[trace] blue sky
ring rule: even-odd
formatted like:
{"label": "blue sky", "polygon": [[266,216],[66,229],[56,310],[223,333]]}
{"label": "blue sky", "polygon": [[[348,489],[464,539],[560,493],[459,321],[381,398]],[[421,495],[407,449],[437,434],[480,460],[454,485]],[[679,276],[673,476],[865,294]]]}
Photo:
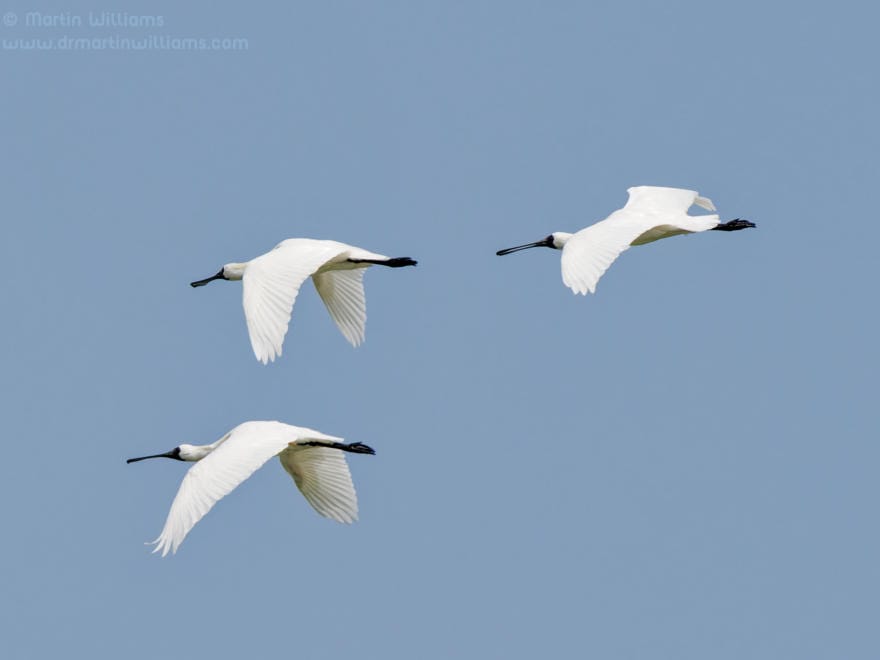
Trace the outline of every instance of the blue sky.
{"label": "blue sky", "polygon": [[[0,327],[5,438],[0,466],[2,657],[184,658],[287,655],[308,658],[876,658],[878,586],[877,317],[874,197],[878,176],[877,9],[847,1],[824,7],[777,3],[298,3],[241,7],[202,2],[141,4],[127,13],[163,17],[161,28],[89,26],[88,14],[117,8],[85,1],[70,9],[85,25],[53,28],[27,26],[27,11],[57,14],[58,6],[9,3],[2,9],[0,168],[6,320]],[[163,560],[149,553],[186,466],[161,460],[125,466],[125,458],[213,440],[249,419],[277,419],[371,444],[379,454],[351,457],[362,520],[350,528],[318,517],[273,462],[219,504],[193,531],[176,556]],[[281,361],[264,368],[249,351],[238,283],[189,288],[227,262],[247,260],[294,236],[331,238],[390,255],[415,257],[418,268],[367,272],[367,341],[354,351],[336,330],[310,285],[300,295]],[[545,249],[497,259],[497,249],[580,228],[623,206],[629,185],[690,187],[713,199],[723,218],[751,218],[757,230],[682,237],[627,251],[603,278],[595,296],[575,297],[561,284],[558,254]],[[65,37],[246,38],[240,50],[15,50],[16,39]]]}

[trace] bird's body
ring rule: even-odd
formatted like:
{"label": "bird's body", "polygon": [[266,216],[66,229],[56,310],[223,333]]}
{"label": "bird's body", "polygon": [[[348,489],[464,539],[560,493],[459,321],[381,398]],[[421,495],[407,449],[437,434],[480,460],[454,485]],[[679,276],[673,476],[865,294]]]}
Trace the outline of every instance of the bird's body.
{"label": "bird's body", "polygon": [[716,211],[710,200],[691,190],[649,186],[628,188],[629,198],[627,204],[604,219],[573,234],[558,231],[540,241],[498,251],[498,256],[533,247],[549,247],[562,250],[561,266],[563,282],[576,293],[593,293],[600,278],[617,257],[630,246],[641,245],[673,236],[710,230],[734,231],[756,226],[750,222],[738,219],[725,223],[720,222],[717,214],[694,216],[688,215],[688,210],[693,204],[710,211]]}
{"label": "bird's body", "polygon": [[366,308],[362,277],[365,269],[373,264],[394,267],[416,265],[415,261],[407,257],[392,258],[335,241],[300,238],[283,240],[272,250],[248,262],[226,264],[215,276],[190,283],[194,287],[202,286],[216,279],[243,280],[243,305],[251,343],[256,357],[265,364],[281,355],[283,342],[289,323],[293,306],[302,283],[310,277],[334,321],[347,340],[356,347],[364,340],[366,316]]}
{"label": "bird's body", "polygon": [[307,428],[293,426],[275,421],[250,421],[239,425],[212,444],[199,446],[183,444],[166,453],[129,459],[129,463],[151,458],[163,457],[196,463],[186,474],[173,502],[163,529],[155,544],[154,552],[161,552],[163,556],[175,552],[191,529],[217,502],[233,490],[273,456],[278,456],[281,463],[313,508],[321,515],[343,523],[351,523],[357,520],[358,509],[356,494],[343,452],[374,454],[372,448],[360,443],[345,444],[342,439]]}

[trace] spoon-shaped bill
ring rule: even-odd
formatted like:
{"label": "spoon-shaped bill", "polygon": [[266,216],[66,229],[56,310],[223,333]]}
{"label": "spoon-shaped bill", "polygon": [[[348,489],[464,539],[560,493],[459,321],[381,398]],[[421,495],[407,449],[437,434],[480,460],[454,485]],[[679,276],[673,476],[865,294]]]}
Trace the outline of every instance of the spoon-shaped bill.
{"label": "spoon-shaped bill", "polygon": [[543,240],[504,249],[497,251],[495,255],[501,256],[522,250],[537,247],[549,247],[550,245],[547,239],[543,239]]}
{"label": "spoon-shaped bill", "polygon": [[126,462],[128,464],[148,459],[155,458],[165,457],[180,460],[180,452],[179,447],[174,448],[174,449],[164,453],[159,454],[127,459]]}
{"label": "spoon-shaped bill", "polygon": [[220,268],[222,269],[214,275],[210,277],[205,279],[192,282],[189,284],[193,287],[198,287],[203,286],[209,283],[214,280],[220,279],[224,279],[224,269]]}

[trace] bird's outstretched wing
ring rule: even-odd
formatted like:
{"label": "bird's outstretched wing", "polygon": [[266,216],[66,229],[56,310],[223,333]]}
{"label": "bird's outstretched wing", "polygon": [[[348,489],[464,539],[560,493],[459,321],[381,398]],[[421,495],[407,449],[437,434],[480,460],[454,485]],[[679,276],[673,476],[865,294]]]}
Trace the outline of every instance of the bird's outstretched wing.
{"label": "bird's outstretched wing", "polygon": [[693,204],[710,211],[716,210],[711,200],[704,197],[700,197],[698,192],[684,189],[650,186],[638,186],[627,189],[629,197],[626,205],[620,210],[629,212],[663,216],[668,215],[684,215]]}
{"label": "bird's outstretched wing", "polygon": [[191,467],[185,476],[174,500],[160,536],[153,543],[157,545],[153,552],[161,552],[162,556],[175,552],[193,527],[218,501],[233,490],[272,457],[283,451],[290,443],[303,438],[341,442],[340,438],[332,437],[310,429],[267,421],[263,422],[247,422],[230,431],[211,453]]}
{"label": "bird's outstretched wing", "polygon": [[293,478],[298,488],[316,511],[321,515],[343,523],[351,523],[356,521],[358,516],[358,507],[356,494],[347,463],[343,452],[333,448],[298,445],[294,443],[281,453],[280,460],[285,469]]}
{"label": "bird's outstretched wing", "polygon": [[627,204],[605,219],[574,234],[564,245],[561,261],[563,283],[577,294],[595,293],[597,282],[619,255],[633,244],[640,244],[664,237],[709,229],[717,224],[718,216],[689,216],[686,211],[695,204],[707,210],[715,210],[711,200],[699,196],[697,192],[682,189],[646,186],[628,188],[629,198]]}
{"label": "bird's outstretched wing", "polygon": [[345,246],[335,242],[306,239],[288,239],[269,252],[250,261],[243,276],[243,305],[252,346],[257,359],[265,364],[281,355],[283,341],[287,331],[294,303],[303,282],[329,260],[345,251]]}
{"label": "bird's outstretched wing", "polygon": [[317,273],[313,276],[314,283],[332,318],[344,336],[352,345],[356,347],[363,342],[365,333],[366,307],[363,283],[364,267],[350,270],[334,270]]}
{"label": "bird's outstretched wing", "polygon": [[633,240],[643,232],[625,225],[611,224],[606,220],[581,230],[573,235],[564,245],[561,260],[562,277],[564,284],[578,294],[593,293],[600,278],[618,256],[629,247]]}

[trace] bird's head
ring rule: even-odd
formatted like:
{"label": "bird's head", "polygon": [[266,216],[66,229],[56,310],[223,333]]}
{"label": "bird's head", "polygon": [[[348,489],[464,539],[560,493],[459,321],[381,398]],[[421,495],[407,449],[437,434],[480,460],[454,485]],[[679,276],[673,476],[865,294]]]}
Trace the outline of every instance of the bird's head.
{"label": "bird's head", "polygon": [[246,269],[247,263],[238,263],[234,262],[225,265],[214,275],[208,278],[196,281],[190,283],[192,287],[198,287],[206,285],[212,281],[220,279],[231,280],[241,280]]}
{"label": "bird's head", "polygon": [[213,448],[211,445],[201,445],[181,444],[177,449],[179,454],[180,460],[192,462],[200,460],[209,454]]}
{"label": "bird's head", "polygon": [[495,253],[499,256],[505,255],[522,250],[537,247],[546,247],[556,249],[562,249],[565,244],[573,234],[562,232],[554,232],[543,239],[539,241],[500,250]]}
{"label": "bird's head", "polygon": [[211,445],[203,446],[197,446],[189,444],[182,444],[167,452],[159,454],[128,459],[126,462],[130,463],[152,458],[159,458],[164,457],[181,461],[194,462],[200,460],[209,454],[213,448]]}
{"label": "bird's head", "polygon": [[244,274],[247,264],[248,263],[240,263],[232,262],[224,265],[221,271],[223,278],[229,280],[241,280]]}

